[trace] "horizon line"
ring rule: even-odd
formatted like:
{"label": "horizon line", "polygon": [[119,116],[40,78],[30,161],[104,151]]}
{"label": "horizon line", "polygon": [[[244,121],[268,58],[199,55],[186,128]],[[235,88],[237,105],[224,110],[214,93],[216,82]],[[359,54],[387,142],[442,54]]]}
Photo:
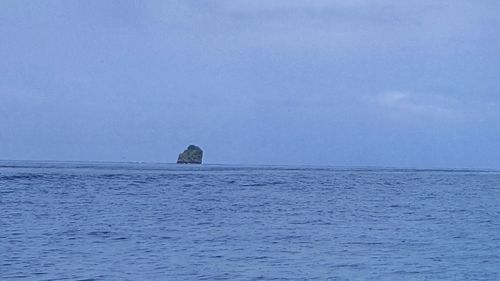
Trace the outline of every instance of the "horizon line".
{"label": "horizon line", "polygon": [[396,166],[357,165],[345,165],[311,164],[274,164],[252,163],[213,163],[191,164],[179,164],[175,162],[147,161],[130,161],[108,160],[59,160],[37,159],[0,159],[0,162],[30,162],[63,163],[89,163],[104,164],[108,163],[123,164],[163,164],[185,166],[194,167],[206,165],[250,166],[293,167],[308,167],[341,168],[364,169],[391,169],[395,170],[399,169],[404,170],[444,170],[467,171],[477,171],[500,172],[500,168],[482,167],[427,167]]}

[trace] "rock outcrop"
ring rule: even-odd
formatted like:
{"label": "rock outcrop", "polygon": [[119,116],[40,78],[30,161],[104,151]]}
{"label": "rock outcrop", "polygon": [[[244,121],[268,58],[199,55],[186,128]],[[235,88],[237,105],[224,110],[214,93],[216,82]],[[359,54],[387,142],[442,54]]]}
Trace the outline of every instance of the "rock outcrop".
{"label": "rock outcrop", "polygon": [[201,148],[195,145],[189,145],[187,149],[179,155],[177,162],[177,164],[201,164],[202,162],[203,152]]}

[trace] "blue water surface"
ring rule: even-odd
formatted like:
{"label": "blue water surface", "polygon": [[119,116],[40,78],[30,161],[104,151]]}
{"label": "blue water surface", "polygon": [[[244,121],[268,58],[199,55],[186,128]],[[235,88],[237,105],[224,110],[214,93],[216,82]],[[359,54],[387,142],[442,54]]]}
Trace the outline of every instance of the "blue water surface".
{"label": "blue water surface", "polygon": [[199,166],[166,164],[110,163],[0,162],[0,280],[500,280],[500,172],[484,170],[435,170],[304,167],[204,165]]}

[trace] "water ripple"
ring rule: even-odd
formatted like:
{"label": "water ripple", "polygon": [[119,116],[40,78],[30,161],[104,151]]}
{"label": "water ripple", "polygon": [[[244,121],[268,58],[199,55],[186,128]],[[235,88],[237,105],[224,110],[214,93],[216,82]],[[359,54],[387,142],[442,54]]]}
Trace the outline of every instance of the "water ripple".
{"label": "water ripple", "polygon": [[500,200],[500,172],[485,170],[427,170],[360,168],[245,166],[206,165],[198,166],[120,163],[72,163],[0,162],[0,280],[306,280],[500,280]]}

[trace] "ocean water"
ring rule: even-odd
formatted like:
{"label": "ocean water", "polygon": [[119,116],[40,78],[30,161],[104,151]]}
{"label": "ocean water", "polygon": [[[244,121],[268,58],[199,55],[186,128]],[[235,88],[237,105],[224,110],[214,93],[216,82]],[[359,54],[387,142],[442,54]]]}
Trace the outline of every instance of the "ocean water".
{"label": "ocean water", "polygon": [[161,164],[0,162],[0,280],[500,280],[500,172],[483,170],[430,170],[351,168],[204,165],[200,166]]}

